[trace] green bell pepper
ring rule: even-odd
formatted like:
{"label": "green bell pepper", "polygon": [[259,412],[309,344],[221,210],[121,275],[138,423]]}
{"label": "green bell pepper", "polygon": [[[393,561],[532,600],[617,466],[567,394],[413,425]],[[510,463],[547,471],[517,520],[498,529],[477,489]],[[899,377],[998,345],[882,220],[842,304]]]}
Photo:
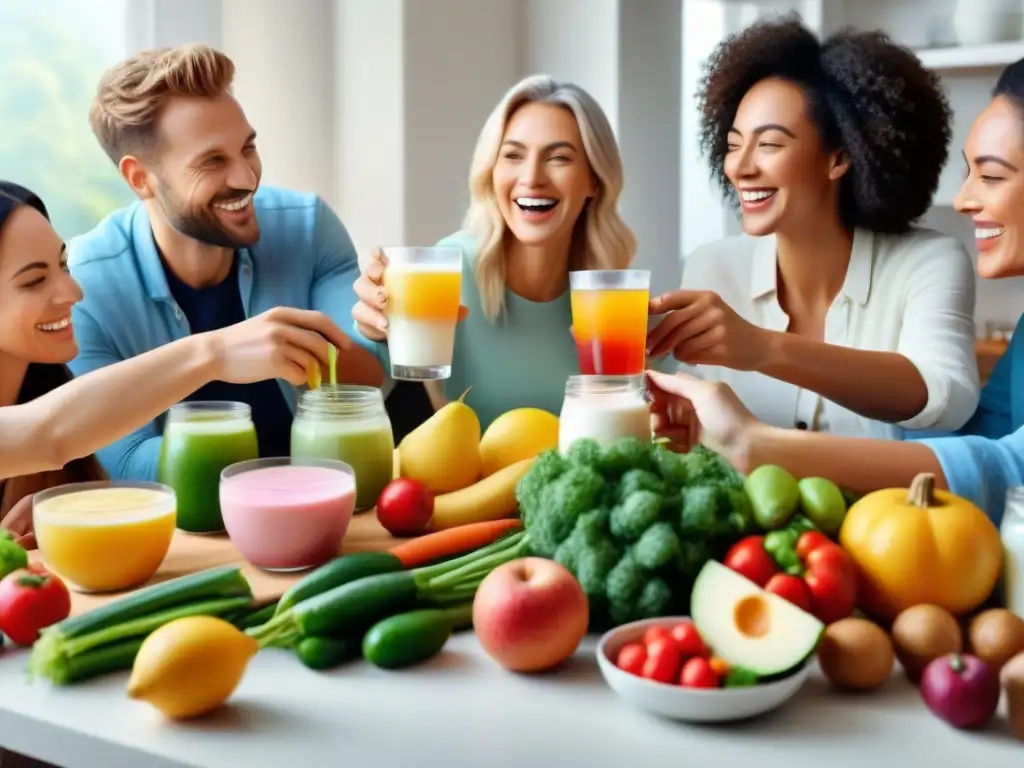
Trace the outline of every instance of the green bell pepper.
{"label": "green bell pepper", "polygon": [[26,567],[29,561],[27,551],[15,542],[9,530],[0,530],[0,579],[15,571]]}
{"label": "green bell pepper", "polygon": [[803,576],[804,566],[796,551],[796,545],[801,535],[806,532],[817,529],[806,516],[799,514],[794,516],[784,529],[767,532],[763,545],[765,550],[785,573],[796,576]]}

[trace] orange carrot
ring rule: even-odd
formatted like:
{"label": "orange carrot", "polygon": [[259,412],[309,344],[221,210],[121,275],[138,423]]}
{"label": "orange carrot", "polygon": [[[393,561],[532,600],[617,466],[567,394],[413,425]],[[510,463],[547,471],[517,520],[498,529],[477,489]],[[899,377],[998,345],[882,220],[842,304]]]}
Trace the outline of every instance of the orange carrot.
{"label": "orange carrot", "polygon": [[714,672],[720,676],[726,675],[730,670],[730,666],[727,661],[718,657],[712,657],[709,661],[709,665]]}
{"label": "orange carrot", "polygon": [[432,563],[445,558],[470,552],[492,543],[499,538],[522,528],[522,521],[516,517],[498,520],[473,523],[442,530],[404,541],[388,550],[401,561],[405,569],[415,568]]}

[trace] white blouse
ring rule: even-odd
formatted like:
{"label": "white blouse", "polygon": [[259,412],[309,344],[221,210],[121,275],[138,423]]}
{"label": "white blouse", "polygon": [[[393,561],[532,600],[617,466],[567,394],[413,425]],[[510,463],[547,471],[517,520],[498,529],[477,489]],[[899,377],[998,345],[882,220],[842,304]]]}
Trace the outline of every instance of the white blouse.
{"label": "white blouse", "polygon": [[[896,424],[867,419],[816,394],[757,372],[737,371],[716,366],[685,366],[681,368],[704,379],[716,379],[728,383],[756,417],[776,426],[826,431],[844,435],[901,439],[905,430],[924,429],[957,430],[972,416],[978,404],[980,389],[974,343],[975,270],[971,257],[959,241],[932,230],[915,229],[905,235],[887,235],[856,229],[846,280],[825,318],[825,342],[865,350],[896,352],[908,358],[918,369],[927,385],[928,403],[918,415]],[[685,261],[682,283],[684,289],[714,291],[745,319],[763,328],[785,332],[790,321],[778,302],[775,236],[755,237],[740,235],[699,246]]]}

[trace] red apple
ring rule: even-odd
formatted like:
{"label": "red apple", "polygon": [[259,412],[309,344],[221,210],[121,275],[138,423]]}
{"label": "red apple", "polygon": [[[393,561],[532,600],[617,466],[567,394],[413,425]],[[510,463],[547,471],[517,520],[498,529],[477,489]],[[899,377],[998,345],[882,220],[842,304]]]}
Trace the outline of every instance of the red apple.
{"label": "red apple", "polygon": [[408,478],[397,478],[388,483],[379,496],[376,508],[379,523],[394,536],[408,536],[422,533],[432,517],[434,504],[433,494],[419,481]]}
{"label": "red apple", "polygon": [[525,557],[499,566],[486,576],[478,588],[473,603],[473,626],[480,643],[489,656],[504,668],[519,672],[536,672],[550,669],[572,656],[587,631],[589,619],[588,600],[580,584],[568,570],[554,561],[536,557]]}

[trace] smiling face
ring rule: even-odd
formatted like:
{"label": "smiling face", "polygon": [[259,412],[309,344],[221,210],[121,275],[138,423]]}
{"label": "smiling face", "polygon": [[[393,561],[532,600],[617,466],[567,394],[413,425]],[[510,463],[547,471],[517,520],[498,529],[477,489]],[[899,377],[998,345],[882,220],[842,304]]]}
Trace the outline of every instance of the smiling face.
{"label": "smiling face", "polygon": [[1005,96],[994,98],[973,124],[963,148],[969,174],[954,202],[956,209],[973,220],[978,254],[978,272],[984,279],[1024,275],[1024,113]]}
{"label": "smiling face", "polygon": [[535,245],[570,240],[574,226],[589,198],[596,194],[596,184],[583,145],[579,127],[571,111],[557,105],[534,102],[521,106],[508,120],[497,160],[492,175],[494,190],[499,208],[508,227],[522,244]]}
{"label": "smiling face", "polygon": [[68,272],[64,245],[44,216],[31,207],[23,205],[15,209],[0,232],[0,357],[6,355],[26,363],[65,364],[74,358],[78,352],[70,319],[71,307],[82,299],[82,290]]}
{"label": "smiling face", "polygon": [[847,170],[838,153],[826,151],[818,128],[810,116],[806,97],[800,87],[788,81],[776,78],[767,78],[754,85],[741,100],[729,135],[724,170],[740,199],[743,229],[750,235],[759,236],[780,232],[820,219],[823,209],[830,209],[830,215],[837,215],[837,182]]}
{"label": "smiling face", "polygon": [[260,182],[262,166],[255,144],[255,133],[236,100],[228,95],[213,99],[180,97],[171,100],[162,111],[158,126],[160,140],[156,162],[149,167],[139,164],[124,171],[130,183],[146,197],[154,197],[169,225],[183,235],[210,245],[232,248],[250,246],[258,240],[260,231],[251,199]]}

